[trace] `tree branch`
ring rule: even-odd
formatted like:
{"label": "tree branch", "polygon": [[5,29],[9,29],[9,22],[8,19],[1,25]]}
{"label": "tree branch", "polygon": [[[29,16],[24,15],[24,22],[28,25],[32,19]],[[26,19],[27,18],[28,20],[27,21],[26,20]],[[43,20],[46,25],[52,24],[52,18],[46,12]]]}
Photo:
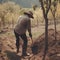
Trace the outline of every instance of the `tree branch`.
{"label": "tree branch", "polygon": [[45,15],[45,11],[44,7],[43,0],[39,0],[39,1],[41,4],[41,6],[43,11],[43,15]]}
{"label": "tree branch", "polygon": [[47,3],[49,3],[46,11],[46,15],[47,15],[51,6],[51,0],[47,0],[50,2]]}

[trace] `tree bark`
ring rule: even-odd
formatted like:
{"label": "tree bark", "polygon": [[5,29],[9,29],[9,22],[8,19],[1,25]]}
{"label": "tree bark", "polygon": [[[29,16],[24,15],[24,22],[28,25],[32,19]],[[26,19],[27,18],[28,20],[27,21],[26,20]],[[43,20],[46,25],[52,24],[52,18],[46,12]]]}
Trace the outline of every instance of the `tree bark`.
{"label": "tree bark", "polygon": [[42,60],[45,60],[45,57],[48,50],[48,19],[49,18],[45,17],[45,48],[43,58]]}

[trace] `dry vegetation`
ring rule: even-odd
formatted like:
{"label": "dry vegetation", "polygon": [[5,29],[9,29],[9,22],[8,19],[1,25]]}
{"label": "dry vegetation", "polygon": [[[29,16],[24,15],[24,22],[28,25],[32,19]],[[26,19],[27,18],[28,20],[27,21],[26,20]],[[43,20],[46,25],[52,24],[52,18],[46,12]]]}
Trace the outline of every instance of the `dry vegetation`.
{"label": "dry vegetation", "polygon": [[[43,25],[45,23],[44,20],[43,16],[42,11],[41,9],[37,7],[38,8],[34,11],[32,7],[32,9],[24,8],[21,7],[13,2],[8,2],[0,4],[0,32],[3,28],[8,27],[9,29],[9,26],[14,27],[15,23],[16,25],[17,19],[21,14],[23,14],[24,11],[31,10],[34,14],[34,20],[32,20],[32,24],[33,28],[35,26]],[[58,4],[57,9],[56,15],[57,23],[59,23],[60,22],[59,18],[60,20],[60,12],[59,14],[60,10],[60,7],[59,9],[60,5],[60,4]],[[53,19],[51,11],[50,11],[48,16],[49,20],[49,24],[53,23],[54,20]]]}

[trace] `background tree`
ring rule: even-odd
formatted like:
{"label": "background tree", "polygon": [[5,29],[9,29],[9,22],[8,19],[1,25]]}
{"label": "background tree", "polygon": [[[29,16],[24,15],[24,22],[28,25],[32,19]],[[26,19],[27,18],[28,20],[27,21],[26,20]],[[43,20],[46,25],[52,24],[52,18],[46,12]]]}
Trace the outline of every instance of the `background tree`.
{"label": "background tree", "polygon": [[[21,7],[17,4],[13,2],[9,2],[11,1],[0,4],[0,21],[1,25],[0,25],[2,28],[0,30],[3,30],[3,28],[8,27],[8,28],[12,27],[12,25],[14,26],[14,22],[15,24],[18,17],[20,14]],[[12,20],[13,20],[13,21],[12,22]],[[13,23],[13,24],[12,24],[12,23]]]}
{"label": "background tree", "polygon": [[45,60],[45,58],[48,48],[48,13],[50,9],[51,5],[51,0],[39,0],[43,13],[43,16],[45,20],[45,48],[44,53],[43,60]]}
{"label": "background tree", "polygon": [[0,0],[0,3],[3,3],[9,1],[13,1],[11,0]]}
{"label": "background tree", "polygon": [[37,10],[38,6],[37,5],[33,5],[32,7],[37,18],[37,28],[39,25],[38,19],[39,21],[38,16],[35,12]]}
{"label": "background tree", "polygon": [[4,17],[5,19],[6,10],[4,11],[5,10],[0,10],[0,15],[2,26],[3,29],[5,26],[5,22]]}
{"label": "background tree", "polygon": [[31,6],[33,7],[33,10],[37,10],[35,9],[39,6],[36,5]]}
{"label": "background tree", "polygon": [[52,13],[54,19],[54,23],[55,33],[55,44],[57,39],[56,34],[57,29],[56,26],[56,14],[57,8],[58,0],[54,0],[52,3],[51,9],[50,9]]}
{"label": "background tree", "polygon": [[60,0],[58,0],[59,2],[60,4]]}

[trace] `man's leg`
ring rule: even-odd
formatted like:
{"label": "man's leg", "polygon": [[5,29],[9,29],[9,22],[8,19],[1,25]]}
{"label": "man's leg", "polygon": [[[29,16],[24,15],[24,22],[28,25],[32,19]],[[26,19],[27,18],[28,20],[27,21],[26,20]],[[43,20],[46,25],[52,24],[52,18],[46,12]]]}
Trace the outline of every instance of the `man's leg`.
{"label": "man's leg", "polygon": [[14,30],[14,33],[16,38],[16,42],[17,54],[19,51],[19,36]]}
{"label": "man's leg", "polygon": [[28,42],[26,34],[24,34],[20,37],[22,38],[24,42],[22,51],[22,55],[28,55],[26,54],[27,48],[27,40]]}

